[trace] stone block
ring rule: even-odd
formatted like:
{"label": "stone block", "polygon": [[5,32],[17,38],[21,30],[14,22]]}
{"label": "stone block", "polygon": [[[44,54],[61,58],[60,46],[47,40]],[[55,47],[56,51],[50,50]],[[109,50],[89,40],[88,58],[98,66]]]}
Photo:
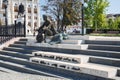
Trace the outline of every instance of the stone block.
{"label": "stone block", "polygon": [[[79,73],[82,73],[91,75],[104,78],[115,78],[115,77],[117,73],[117,69],[115,68],[110,67],[106,66],[105,66],[94,64],[87,63],[83,64],[76,64],[72,63],[64,62],[53,60],[45,59],[34,57],[30,58],[31,63],[32,62],[36,62],[35,63],[50,67],[54,67],[59,69],[63,69]],[[53,66],[53,64],[55,65],[57,66]]]}
{"label": "stone block", "polygon": [[77,45],[73,44],[53,44],[53,45],[46,43],[36,43],[35,41],[31,40],[30,40],[25,44],[28,46],[32,46],[41,47],[45,47],[56,48],[69,49],[78,49],[76,50],[81,49],[82,49],[86,50],[88,47],[88,45],[86,44],[79,45],[81,44],[78,45],[76,44]]}
{"label": "stone block", "polygon": [[56,60],[69,62],[76,63],[82,63],[80,64],[84,63],[87,63],[89,59],[89,57],[84,55],[78,55],[66,54],[53,52],[39,51],[35,51],[37,52],[33,52],[32,55],[38,57],[38,56],[42,58],[44,58]]}
{"label": "stone block", "polygon": [[91,64],[87,63],[88,64],[84,64],[80,65],[81,69],[80,69],[82,73],[88,74],[100,77],[107,78],[114,78],[115,77],[117,73],[117,69],[111,67],[99,65],[95,64]]}
{"label": "stone block", "polygon": [[81,40],[64,40],[63,39],[62,44],[78,44],[79,45],[83,43],[85,41]]}

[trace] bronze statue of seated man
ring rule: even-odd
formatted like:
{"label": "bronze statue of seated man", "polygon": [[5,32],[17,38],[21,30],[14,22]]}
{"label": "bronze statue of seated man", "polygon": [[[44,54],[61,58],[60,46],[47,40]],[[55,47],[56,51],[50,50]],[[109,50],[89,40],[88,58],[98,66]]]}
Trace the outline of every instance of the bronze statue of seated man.
{"label": "bronze statue of seated man", "polygon": [[38,35],[36,37],[37,42],[41,42],[40,43],[43,41],[46,42],[46,37],[49,36],[55,36],[53,35],[57,34],[57,32],[54,28],[54,26],[50,21],[48,18],[48,16],[44,15],[43,16],[44,23],[43,23],[41,27],[40,25],[40,28],[36,31],[38,31]]}

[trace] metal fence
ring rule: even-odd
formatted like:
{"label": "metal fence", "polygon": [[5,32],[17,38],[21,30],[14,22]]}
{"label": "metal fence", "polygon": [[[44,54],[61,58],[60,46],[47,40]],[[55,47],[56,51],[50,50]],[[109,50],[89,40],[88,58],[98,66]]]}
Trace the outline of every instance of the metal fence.
{"label": "metal fence", "polygon": [[1,44],[15,37],[24,37],[26,36],[25,32],[26,34],[25,30],[26,32],[25,27],[25,25],[20,23],[17,23],[16,25],[16,20],[14,25],[6,26],[0,26],[0,44]]}

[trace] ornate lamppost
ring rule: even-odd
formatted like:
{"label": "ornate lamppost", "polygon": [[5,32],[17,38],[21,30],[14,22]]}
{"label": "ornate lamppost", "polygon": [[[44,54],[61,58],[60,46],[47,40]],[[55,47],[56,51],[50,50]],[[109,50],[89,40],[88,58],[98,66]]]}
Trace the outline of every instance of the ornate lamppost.
{"label": "ornate lamppost", "polygon": [[81,4],[82,2],[81,8],[81,12],[82,24],[81,22],[82,26],[82,34],[83,36],[86,32],[84,25],[85,25],[84,20],[84,10],[86,9],[83,9],[88,7],[88,5],[85,1],[84,3],[84,0],[80,0]]}

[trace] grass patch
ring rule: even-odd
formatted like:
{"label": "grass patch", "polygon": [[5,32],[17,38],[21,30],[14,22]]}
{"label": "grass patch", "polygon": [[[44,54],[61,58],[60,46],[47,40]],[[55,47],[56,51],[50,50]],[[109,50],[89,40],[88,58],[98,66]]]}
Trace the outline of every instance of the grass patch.
{"label": "grass patch", "polygon": [[107,36],[116,37],[120,37],[120,34],[106,34],[100,33],[102,34],[98,33],[93,33],[88,35],[93,36]]}

